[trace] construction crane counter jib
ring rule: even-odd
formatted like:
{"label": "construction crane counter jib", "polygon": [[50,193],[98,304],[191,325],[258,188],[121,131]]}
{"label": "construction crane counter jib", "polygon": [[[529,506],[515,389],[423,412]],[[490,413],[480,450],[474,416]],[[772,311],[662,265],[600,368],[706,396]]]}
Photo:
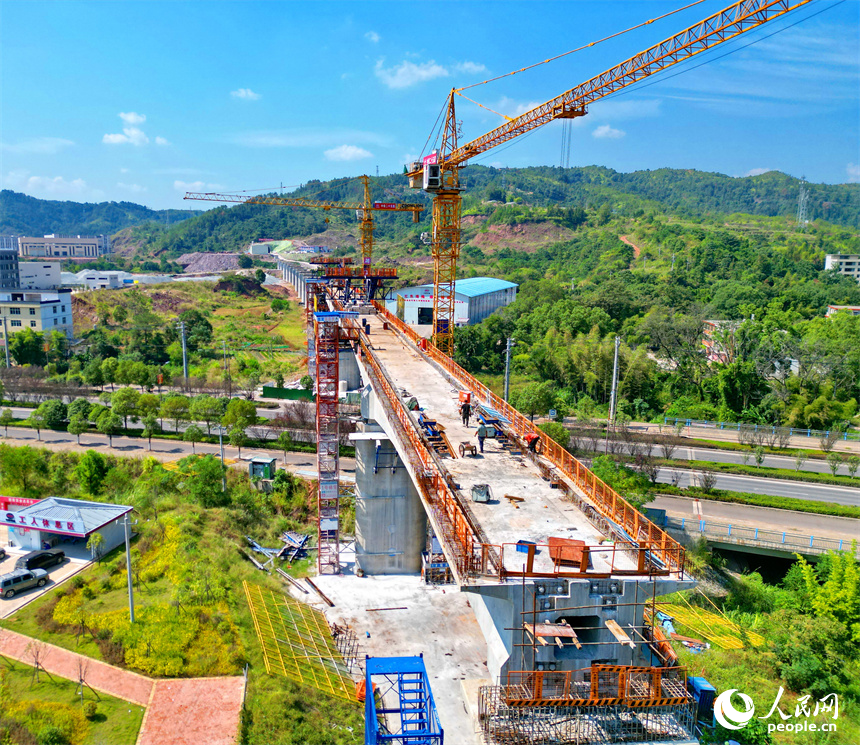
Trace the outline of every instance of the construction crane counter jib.
{"label": "construction crane counter jib", "polygon": [[421,211],[425,209],[425,205],[416,203],[410,204],[390,202],[372,201],[370,197],[369,177],[361,176],[364,186],[364,198],[363,202],[331,201],[266,195],[250,196],[232,194],[187,192],[184,199],[189,200],[210,201],[254,205],[269,205],[289,207],[302,207],[329,211],[335,209],[355,210],[361,222],[361,230],[360,241],[364,268],[370,268],[373,251],[373,213],[378,211],[391,212],[412,212],[413,223],[419,223]]}
{"label": "construction crane counter jib", "polygon": [[606,97],[807,4],[813,0],[741,0],[571,89],[463,145],[458,144],[458,124],[455,111],[456,88],[449,95],[440,148],[425,159],[406,165],[411,188],[421,188],[433,194],[433,235],[431,247],[434,260],[434,311],[433,342],[441,351],[453,355],[454,284],[461,239],[460,224],[461,203],[458,171],[468,160],[557,119],[567,119],[586,115],[587,105]]}

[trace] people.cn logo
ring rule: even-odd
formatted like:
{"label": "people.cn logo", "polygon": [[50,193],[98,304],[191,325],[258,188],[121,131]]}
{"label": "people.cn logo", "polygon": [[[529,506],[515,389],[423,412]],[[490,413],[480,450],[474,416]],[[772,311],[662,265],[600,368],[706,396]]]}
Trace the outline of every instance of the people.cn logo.
{"label": "people.cn logo", "polygon": [[[730,689],[720,694],[714,702],[714,715],[719,724],[729,730],[740,730],[754,717],[755,707],[751,697],[734,689]],[[741,712],[732,705],[731,699],[733,693],[737,693],[745,708]]]}

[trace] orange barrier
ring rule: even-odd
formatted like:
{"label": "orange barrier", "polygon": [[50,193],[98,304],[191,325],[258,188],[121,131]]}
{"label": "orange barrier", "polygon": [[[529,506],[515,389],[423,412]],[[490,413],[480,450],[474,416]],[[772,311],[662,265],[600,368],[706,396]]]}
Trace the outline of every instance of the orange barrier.
{"label": "orange barrier", "polygon": [[419,337],[417,333],[378,302],[374,301],[376,312],[401,334],[414,343],[419,352],[433,360],[451,377],[475,396],[478,404],[484,402],[510,421],[510,428],[521,440],[529,433],[535,433],[540,437],[543,449],[542,456],[548,460],[584,492],[601,515],[620,526],[636,544],[645,548],[670,571],[682,573],[684,568],[685,551],[682,545],[653,523],[561,446],[540,430],[528,419],[430,343],[423,350],[419,345]]}
{"label": "orange barrier", "polygon": [[374,277],[393,278],[397,278],[397,269],[388,267],[368,267],[366,270],[361,267],[336,267],[326,266],[324,269],[324,276],[328,278],[351,277],[360,277],[369,276]]}

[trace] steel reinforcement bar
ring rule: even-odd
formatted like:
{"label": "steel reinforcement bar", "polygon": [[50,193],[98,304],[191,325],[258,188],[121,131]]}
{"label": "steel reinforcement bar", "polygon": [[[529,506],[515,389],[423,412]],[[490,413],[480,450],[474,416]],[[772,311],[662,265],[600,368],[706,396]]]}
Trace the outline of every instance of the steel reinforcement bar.
{"label": "steel reinforcement bar", "polygon": [[579,487],[601,515],[621,528],[632,541],[645,548],[671,572],[684,573],[685,550],[682,545],[653,523],[567,451],[543,432],[535,427],[532,422],[422,337],[378,302],[373,301],[378,314],[396,330],[413,343],[419,351],[431,359],[456,381],[510,421],[510,428],[521,439],[528,433],[538,434],[543,444],[542,455]]}

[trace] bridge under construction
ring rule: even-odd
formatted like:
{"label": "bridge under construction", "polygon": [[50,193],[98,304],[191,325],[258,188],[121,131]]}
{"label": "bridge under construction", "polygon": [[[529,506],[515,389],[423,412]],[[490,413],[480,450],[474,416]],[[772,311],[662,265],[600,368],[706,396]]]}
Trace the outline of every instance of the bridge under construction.
{"label": "bridge under construction", "polygon": [[[696,585],[684,571],[684,547],[646,518],[528,420],[378,304],[358,304],[347,309],[309,265],[291,264],[284,270],[308,309],[309,365],[317,377],[320,573],[341,572],[337,476],[331,444],[338,441],[337,419],[331,406],[340,382],[361,391],[361,421],[351,438],[356,447],[356,571],[367,575],[423,573],[427,581],[450,581],[471,598],[471,605],[486,642],[491,685],[480,688],[478,720],[489,743],[592,742],[694,742],[695,703],[687,692],[685,674],[653,620],[656,597]],[[474,452],[475,424],[464,425],[459,409],[461,399],[470,398],[475,415],[490,431],[482,453]]]}

